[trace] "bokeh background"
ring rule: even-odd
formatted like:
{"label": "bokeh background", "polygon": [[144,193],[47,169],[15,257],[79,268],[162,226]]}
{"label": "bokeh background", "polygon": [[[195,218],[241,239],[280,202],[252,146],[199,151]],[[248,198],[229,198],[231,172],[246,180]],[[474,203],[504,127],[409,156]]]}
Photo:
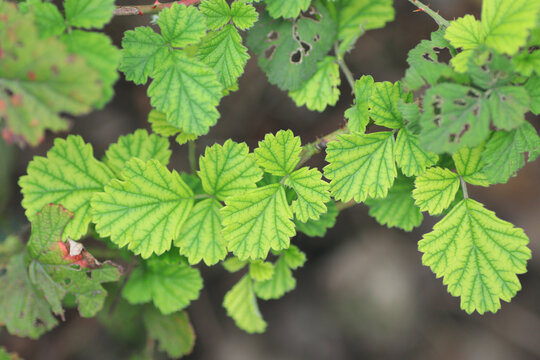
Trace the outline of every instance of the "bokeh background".
{"label": "bokeh background", "polygon": [[[367,206],[359,205],[341,212],[335,227],[323,238],[309,238],[299,233],[293,240],[309,256],[306,265],[295,272],[298,288],[278,301],[260,301],[260,309],[269,326],[264,335],[248,335],[237,328],[221,306],[223,296],[239,278],[239,274],[228,274],[219,266],[212,268],[200,266],[206,285],[200,297],[188,310],[197,335],[194,351],[187,359],[281,360],[296,359],[470,359],[511,360],[540,359],[540,250],[540,161],[525,166],[508,184],[487,188],[473,187],[469,190],[471,197],[483,203],[500,217],[525,229],[530,238],[533,257],[528,266],[530,272],[520,277],[523,287],[511,304],[504,303],[498,314],[468,315],[459,309],[459,300],[450,296],[439,280],[422,263],[416,244],[423,233],[430,231],[436,219],[427,217],[421,227],[409,233],[380,226],[368,215]],[[290,129],[307,143],[344,125],[343,114],[352,101],[348,84],[342,79],[342,97],[335,107],[319,113],[296,107],[286,94],[268,83],[266,77],[252,57],[240,82],[240,90],[223,99],[220,106],[221,119],[208,135],[198,141],[199,154],[206,146],[231,138],[236,141],[246,141],[252,149],[268,132]],[[0,329],[0,344],[28,359],[127,359],[133,351],[145,347],[144,330],[136,315],[128,315],[113,328],[105,326],[96,319],[83,319],[70,309],[65,322],[37,341],[13,337]],[[397,81],[405,74],[407,52],[436,29],[436,25],[427,15],[413,11],[414,7],[405,0],[395,0],[396,19],[385,28],[366,33],[345,60],[357,78],[363,74],[372,74],[376,81]],[[116,85],[116,96],[105,109],[74,120],[71,133],[78,134],[93,145],[96,156],[101,157],[108,146],[120,136],[141,128],[149,128],[146,117],[150,109],[145,86],[136,86],[121,79]],[[17,232],[26,223],[17,179],[24,174],[28,163],[36,155],[45,155],[55,137],[67,134],[48,134],[44,143],[36,148],[19,149],[0,144],[0,240],[9,232]],[[433,0],[430,5],[449,20],[469,13],[479,16],[481,1],[451,0]],[[114,18],[106,31],[119,46],[123,31],[149,22],[150,16]],[[180,171],[188,168],[187,149],[173,143],[172,167]],[[323,156],[310,160],[310,166],[324,166]],[[133,0],[123,0],[117,4],[133,4]],[[538,129],[538,118],[532,122]]]}

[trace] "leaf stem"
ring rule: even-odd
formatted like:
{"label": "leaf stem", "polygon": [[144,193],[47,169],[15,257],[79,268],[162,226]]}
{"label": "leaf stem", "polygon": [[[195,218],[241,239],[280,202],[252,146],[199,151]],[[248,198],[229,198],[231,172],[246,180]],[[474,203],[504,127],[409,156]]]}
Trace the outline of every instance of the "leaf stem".
{"label": "leaf stem", "polygon": [[468,193],[466,182],[464,180],[461,176],[459,176],[461,184],[462,191],[463,193],[464,199],[468,199],[469,198]]}
{"label": "leaf stem", "polygon": [[430,16],[440,27],[447,27],[451,24],[448,21],[438,14],[438,10],[437,12],[429,8],[429,5],[426,5],[417,0],[409,0],[410,3],[414,5],[419,9],[415,11],[417,11],[424,12]]}
{"label": "leaf stem", "polygon": [[335,139],[339,135],[348,133],[348,129],[344,127],[337,130],[322,137],[311,143],[304,145],[301,153],[300,154],[300,160],[296,168],[300,168],[301,166],[313,156],[319,153],[326,148],[326,145],[331,141]]}
{"label": "leaf stem", "polygon": [[351,93],[355,94],[354,93],[354,89],[355,81],[354,76],[346,64],[344,60],[339,58],[338,53],[338,42],[334,43],[334,53],[335,51],[337,61],[341,70],[345,76],[351,88]]}
{"label": "leaf stem", "polygon": [[192,174],[195,174],[197,169],[196,162],[196,158],[195,149],[196,151],[195,141],[191,140],[189,141],[188,142],[188,157],[190,168]]}
{"label": "leaf stem", "polygon": [[162,3],[156,0],[154,4],[148,5],[135,5],[121,6],[117,6],[113,13],[115,17],[116,16],[142,15],[145,14],[152,14],[160,12],[162,9],[171,7],[175,3],[183,4],[187,6],[193,5],[198,3],[202,0],[183,0],[172,2],[166,3]]}

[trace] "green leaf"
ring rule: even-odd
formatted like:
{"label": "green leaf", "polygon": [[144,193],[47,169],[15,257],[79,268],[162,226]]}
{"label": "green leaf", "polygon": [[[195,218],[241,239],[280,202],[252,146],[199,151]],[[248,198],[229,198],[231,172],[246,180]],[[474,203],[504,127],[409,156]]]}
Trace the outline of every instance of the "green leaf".
{"label": "green leaf", "polygon": [[205,199],[194,206],[186,222],[182,227],[180,235],[175,242],[175,245],[180,248],[180,254],[186,256],[190,264],[196,264],[203,260],[207,266],[211,266],[224,259],[227,253],[226,244],[221,232],[221,219],[220,210],[222,206],[216,199]]}
{"label": "green leaf", "polygon": [[256,188],[256,184],[262,177],[262,171],[257,165],[254,157],[249,153],[249,149],[245,143],[236,143],[231,140],[227,140],[223,145],[216,144],[206,148],[204,156],[199,157],[199,164],[200,170],[198,174],[201,179],[203,188],[207,193],[215,196],[220,200],[224,200],[230,196],[237,194],[242,194],[247,190]]}
{"label": "green leaf", "polygon": [[321,112],[325,110],[328,105],[333,106],[337,103],[340,94],[339,87],[341,82],[339,70],[335,57],[327,56],[317,64],[318,67],[316,73],[297,90],[289,92],[289,96],[293,99],[298,107],[305,105],[308,109]]}
{"label": "green leaf", "polygon": [[336,0],[338,28],[338,38],[340,42],[338,49],[338,56],[341,57],[354,46],[356,41],[365,31],[384,27],[386,23],[393,20],[395,16],[395,11],[393,7],[392,0]]}
{"label": "green leaf", "polygon": [[509,132],[505,131],[496,131],[487,142],[485,149],[482,155],[482,161],[486,164],[483,170],[490,184],[506,183],[519,169],[525,165],[524,155],[528,153],[528,161],[533,161],[538,155],[540,151],[540,138],[531,123],[525,122],[522,126]]}
{"label": "green leaf", "polygon": [[370,109],[370,115],[374,122],[378,125],[393,129],[400,128],[403,124],[403,120],[397,106],[400,99],[403,95],[399,81],[394,84],[387,82],[381,82],[379,83],[375,83],[370,97],[369,98],[368,105]]}
{"label": "green leaf", "polygon": [[157,22],[161,30],[161,34],[164,40],[172,47],[185,47],[185,46],[198,43],[202,37],[206,35],[206,26],[204,16],[200,13],[196,7],[178,3],[174,3],[169,8],[165,8],[160,12]]}
{"label": "green leaf", "polygon": [[202,279],[198,270],[191,267],[180,260],[178,256],[165,256],[163,257],[153,257],[146,261],[142,266],[136,267],[133,271],[122,292],[123,297],[132,304],[140,304],[152,301],[162,314],[169,314],[183,309],[188,306],[191,301],[195,300],[199,297],[199,293],[203,286]]}
{"label": "green leaf", "polygon": [[417,90],[427,84],[435,85],[441,79],[449,78],[453,79],[457,77],[452,67],[444,62],[439,60],[439,55],[442,50],[448,50],[450,54],[455,56],[456,52],[450,44],[444,37],[445,31],[442,29],[431,33],[431,40],[422,40],[416,47],[409,51],[407,61],[410,67],[407,69],[405,78],[403,80],[404,87],[410,90]]}
{"label": "green leaf", "polygon": [[420,175],[429,167],[436,164],[438,160],[438,156],[432,152],[426,151],[420,146],[417,135],[413,134],[406,128],[400,129],[396,140],[395,151],[396,163],[401,169],[404,175],[409,176],[413,176]]}
{"label": "green leaf", "polygon": [[397,174],[394,158],[394,138],[392,132],[379,132],[367,134],[352,134],[340,135],[337,140],[328,143],[326,160],[330,163],[324,169],[325,177],[331,180],[330,189],[333,196],[338,200],[346,202],[353,199],[357,202],[364,201],[367,197],[378,198],[385,197]]}
{"label": "green leaf", "polygon": [[158,110],[166,114],[168,122],[189,134],[200,135],[206,134],[211,126],[215,124],[219,115],[216,108],[221,98],[222,87],[212,69],[195,59],[187,57],[177,50],[169,56],[153,73],[154,80],[148,89],[148,94],[151,98],[151,104]]}
{"label": "green leaf", "polygon": [[148,334],[148,338],[157,340],[159,350],[166,352],[171,358],[177,358],[191,353],[195,343],[195,335],[188,316],[186,312],[180,312],[167,315],[162,315],[159,311],[152,307],[145,307],[143,314],[144,324]]}
{"label": "green leaf", "polygon": [[536,115],[540,115],[540,71],[539,74],[529,78],[525,85],[525,89],[526,89],[530,97],[531,101],[530,107],[532,112]]}
{"label": "green leaf", "polygon": [[443,277],[443,283],[448,286],[448,290],[452,295],[461,297],[461,308],[470,314],[476,310],[480,315],[487,311],[496,312],[500,307],[500,299],[508,302],[521,287],[516,274],[526,273],[526,262],[532,256],[527,246],[529,240],[521,228],[516,228],[511,224],[496,217],[494,213],[484,208],[483,205],[471,199],[464,199],[451,212],[435,225],[433,231],[425,235],[419,243],[419,249],[423,254],[423,264],[430,267],[437,277]]}
{"label": "green leaf", "polygon": [[306,260],[306,256],[297,246],[293,245],[292,244],[289,248],[281,252],[281,254],[288,266],[293,270],[303,266],[305,264]]}
{"label": "green leaf", "polygon": [[263,300],[276,299],[281,298],[286,293],[294,289],[296,285],[296,281],[292,275],[292,272],[283,256],[278,259],[275,265],[273,276],[268,280],[255,282],[253,287],[256,295]]}
{"label": "green leaf", "polygon": [[280,130],[275,135],[271,134],[267,134],[264,139],[265,140],[259,142],[258,147],[254,151],[258,165],[264,168],[267,173],[279,176],[285,176],[293,172],[300,159],[300,153],[302,149],[301,145],[301,141],[299,137],[295,136],[291,130]]}
{"label": "green leaf", "polygon": [[245,66],[249,57],[247,50],[242,44],[242,39],[238,32],[233,25],[226,25],[221,31],[210,32],[208,36],[204,38],[197,51],[197,58],[202,62],[214,70],[219,80],[225,89],[231,88],[236,84],[239,77],[243,74]]}
{"label": "green leaf", "polygon": [[62,40],[67,46],[69,52],[83,57],[88,65],[99,73],[104,89],[102,99],[95,106],[101,108],[113,97],[114,93],[113,85],[119,77],[117,69],[121,58],[121,52],[114,46],[113,46],[109,37],[103,34],[95,32],[89,32],[78,30],[74,30],[69,33],[62,36]]}
{"label": "green leaf", "polygon": [[203,0],[199,7],[200,11],[206,19],[206,24],[210,30],[215,30],[220,28],[226,24],[231,20],[231,10],[229,6],[225,0]]}
{"label": "green leaf", "polygon": [[123,72],[127,80],[132,81],[136,84],[145,84],[155,69],[159,67],[167,57],[167,45],[165,41],[162,37],[149,27],[138,27],[133,30],[126,31],[122,40],[122,58],[119,70]]}
{"label": "green leaf", "polygon": [[351,132],[357,132],[364,133],[370,120],[369,113],[369,107],[368,102],[373,90],[374,82],[373,78],[369,75],[365,75],[355,82],[354,92],[355,96],[354,104],[351,108],[347,109],[344,115],[348,120],[347,127]]}
{"label": "green leaf", "polygon": [[416,205],[419,206],[421,211],[428,211],[431,215],[435,215],[439,214],[449,206],[452,202],[460,185],[459,175],[449,170],[438,167],[434,167],[429,169],[415,179],[415,188],[412,193]]}
{"label": "green leaf", "polygon": [[182,130],[170,124],[167,120],[166,115],[160,112],[152,109],[148,115],[148,121],[151,125],[152,131],[162,136],[166,137],[173,136],[180,132]]}
{"label": "green leaf", "polygon": [[258,19],[258,14],[256,10],[252,5],[244,3],[240,1],[236,1],[231,4],[231,11],[230,13],[235,26],[242,30],[246,30],[252,27]]}
{"label": "green leaf", "polygon": [[240,260],[236,257],[231,257],[222,262],[223,267],[229,272],[233,273],[238,271],[244,268],[248,263],[248,261],[244,260]]}
{"label": "green leaf", "polygon": [[296,229],[301,232],[311,237],[323,237],[326,233],[327,229],[332,228],[335,224],[337,216],[340,213],[337,209],[334,201],[331,201],[326,204],[327,209],[326,213],[322,214],[318,220],[309,220],[305,223],[295,220]]}
{"label": "green leaf", "polygon": [[270,16],[276,19],[281,17],[284,18],[297,18],[301,11],[306,11],[311,3],[311,0],[266,0],[267,8],[268,13],[269,12]]}
{"label": "green leaf", "polygon": [[119,137],[116,143],[110,145],[105,154],[104,161],[117,175],[121,174],[123,168],[130,159],[135,157],[143,161],[147,161],[153,159],[158,161],[164,165],[168,165],[171,154],[169,147],[169,143],[167,139],[155,134],[149,134],[145,129],[138,129],[133,133]]}
{"label": "green leaf", "polygon": [[35,25],[36,25],[41,38],[45,38],[62,34],[66,28],[66,24],[63,16],[55,5],[41,0],[28,0],[25,2],[19,4],[19,8],[23,13],[27,6],[33,13],[35,18]]}
{"label": "green leaf", "polygon": [[32,229],[30,239],[28,243],[29,275],[31,282],[43,293],[46,300],[55,314],[63,316],[62,301],[68,293],[75,297],[80,315],[84,317],[94,317],[103,307],[107,294],[101,283],[104,282],[117,281],[121,274],[121,268],[110,262],[100,263],[79,244],[71,240],[65,243],[61,239],[65,227],[74,215],[59,205],[50,204],[45,206],[32,223]]}
{"label": "green leaf", "polygon": [[264,259],[270,249],[279,250],[289,247],[291,237],[295,235],[295,229],[292,220],[293,215],[288,205],[284,188],[278,184],[274,184],[251,190],[230,197],[225,200],[226,205],[221,211],[224,229],[223,234],[227,242],[227,246],[240,260],[251,259]]}
{"label": "green leaf", "polygon": [[114,0],[94,0],[90,1],[84,0],[64,0],[64,8],[67,22],[72,26],[89,29],[93,28],[100,29],[111,20],[115,9]]}
{"label": "green leaf", "polygon": [[494,88],[488,98],[487,103],[494,125],[499,129],[508,130],[515,129],[525,122],[525,113],[528,112],[530,100],[527,92],[525,88],[521,86],[504,86]]}
{"label": "green leaf", "polygon": [[232,317],[238,327],[249,333],[261,333],[265,331],[266,327],[266,323],[261,316],[253,289],[252,281],[249,275],[245,275],[238,283],[234,285],[232,289],[228,291],[224,298],[223,305],[227,312],[228,316]]}
{"label": "green leaf", "polygon": [[425,149],[439,154],[445,152],[453,153],[463,145],[474,147],[486,139],[489,133],[489,112],[487,104],[483,100],[482,94],[472,87],[450,83],[443,83],[428,89],[423,101],[423,113],[420,122],[422,129],[419,137],[420,143]]}
{"label": "green leaf", "polygon": [[166,315],[161,314],[158,310],[151,306],[146,306],[143,311],[142,316],[149,341],[157,341],[159,350],[167,353],[170,358],[179,358],[192,352],[195,342],[195,334],[188,316],[184,311]]}
{"label": "green leaf", "polygon": [[261,260],[250,261],[249,270],[249,274],[251,278],[257,281],[263,281],[272,278],[274,271],[274,265],[269,262],[265,262]]}
{"label": "green leaf", "polygon": [[484,0],[482,4],[482,28],[484,33],[486,45],[501,53],[505,53],[509,55],[515,54],[519,48],[525,45],[530,31],[536,24],[538,12],[540,11],[540,3],[535,1],[521,0]]}
{"label": "green leaf", "polygon": [[327,209],[325,203],[330,201],[329,185],[326,181],[322,180],[322,175],[318,169],[310,169],[304,167],[295,171],[289,176],[285,180],[284,184],[292,188],[297,195],[297,199],[292,202],[292,209],[297,219],[302,222],[319,219],[322,214],[326,213]]}
{"label": "green leaf", "polygon": [[28,337],[32,339],[36,339],[46,332],[52,329],[57,323],[46,300],[42,296],[37,294],[29,278],[24,258],[24,253],[12,256],[6,268],[0,265],[0,287],[2,290],[0,293],[0,322],[5,325],[9,333],[22,337]]}
{"label": "green leaf", "polygon": [[121,247],[126,246],[136,254],[140,254],[144,258],[148,258],[154,253],[158,255],[170,249],[172,240],[177,239],[181,226],[187,218],[193,204],[193,192],[182,180],[176,171],[171,172],[162,164],[155,160],[145,162],[133,157],[124,167],[123,180],[114,179],[105,187],[104,192],[95,193],[92,199],[92,206],[93,220],[96,224],[96,229],[101,237],[111,236],[111,241]]}
{"label": "green leaf", "polygon": [[19,183],[23,197],[22,204],[26,211],[26,215],[30,221],[34,220],[37,212],[41,210],[44,206],[51,203],[63,205],[67,209],[74,213],[73,219],[66,227],[63,236],[78,239],[85,235],[91,220],[90,209],[90,201],[93,194],[102,190],[113,176],[112,172],[102,163],[94,158],[91,144],[86,144],[80,136],[70,135],[66,139],[56,138],[54,144],[45,157],[35,157],[30,163],[27,169],[27,174],[19,179]]}
{"label": "green leaf", "polygon": [[450,22],[450,26],[447,27],[444,36],[455,48],[460,48],[463,50],[470,50],[475,48],[484,43],[485,35],[482,30],[482,24],[472,15],[465,15],[465,16]]}
{"label": "green leaf", "polygon": [[484,148],[484,143],[474,148],[463,147],[457,152],[452,157],[458,173],[465,181],[473,185],[488,186],[490,185],[483,171],[483,167],[484,165],[481,159]]}
{"label": "green leaf", "polygon": [[4,139],[11,143],[16,142],[22,145],[26,143],[36,145],[43,140],[45,130],[59,131],[67,129],[68,124],[59,114],[81,115],[87,113],[102,98],[103,92],[98,73],[88,66],[82,58],[68,54],[64,45],[55,37],[39,38],[32,13],[23,14],[17,10],[14,4],[2,1],[0,5],[0,12],[4,19],[0,28],[0,39],[2,39],[2,55],[0,59],[0,119]]}
{"label": "green leaf", "polygon": [[370,207],[369,215],[375,218],[381,224],[390,227],[397,227],[406,231],[410,231],[421,224],[423,217],[419,207],[415,205],[412,195],[413,187],[413,179],[402,176],[398,176],[393,185],[389,190],[386,197],[382,199],[367,199],[365,203]]}
{"label": "green leaf", "polygon": [[[319,1],[309,17],[301,16],[293,22],[284,20],[276,20],[263,13],[259,21],[249,32],[247,40],[248,47],[258,56],[258,64],[267,75],[270,83],[275,84],[283,90],[293,91],[298,89],[316,73],[318,62],[323,59],[331,48],[334,41],[336,30],[336,25],[323,5]],[[287,4],[292,0],[286,0]]]}

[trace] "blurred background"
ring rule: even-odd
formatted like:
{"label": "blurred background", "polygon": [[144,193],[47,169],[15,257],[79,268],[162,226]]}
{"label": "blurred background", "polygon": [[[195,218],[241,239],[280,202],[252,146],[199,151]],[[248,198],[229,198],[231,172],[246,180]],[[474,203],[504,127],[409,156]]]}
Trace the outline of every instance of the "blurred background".
{"label": "blurred background", "polygon": [[[540,259],[540,186],[540,161],[525,166],[508,184],[488,188],[470,187],[470,196],[497,213],[499,217],[525,229],[530,238],[533,257],[528,266],[529,272],[520,277],[523,287],[511,304],[504,303],[498,314],[468,315],[459,309],[459,299],[451,297],[427,267],[422,266],[417,244],[423,233],[430,231],[436,219],[427,217],[421,227],[409,233],[380,226],[368,215],[367,206],[359,205],[341,212],[334,228],[323,238],[312,238],[299,234],[292,241],[309,256],[306,265],[295,272],[298,287],[278,301],[259,301],[261,311],[268,324],[266,334],[248,335],[237,328],[221,306],[223,296],[239,278],[239,274],[228,274],[219,266],[211,268],[200,266],[206,285],[200,297],[188,310],[197,338],[194,350],[186,359],[266,360],[277,359],[442,359],[540,359]],[[342,78],[342,97],[335,107],[319,113],[296,107],[286,94],[268,83],[265,75],[252,57],[240,82],[240,89],[223,99],[219,108],[221,117],[217,125],[198,141],[199,154],[206,146],[231,138],[236,141],[246,141],[252,149],[268,132],[291,128],[306,144],[344,125],[343,114],[352,102],[348,85]],[[0,344],[28,359],[128,359],[134,350],[145,348],[144,328],[135,313],[118,318],[116,327],[105,326],[97,319],[82,319],[71,309],[62,324],[36,341],[14,337],[0,329]],[[424,13],[412,12],[415,8],[405,0],[395,0],[396,20],[384,28],[366,33],[345,60],[357,78],[369,73],[378,81],[396,81],[402,77],[406,68],[407,52],[437,28],[435,22]],[[108,146],[120,136],[141,128],[149,128],[146,118],[151,106],[144,87],[121,80],[116,85],[116,97],[102,110],[74,120],[71,133],[78,134],[93,145],[96,156],[101,157]],[[0,240],[8,233],[17,232],[26,224],[17,179],[25,173],[28,162],[36,155],[45,155],[55,137],[67,134],[49,134],[43,144],[36,148],[19,149],[0,144]],[[470,13],[479,16],[481,1],[451,0],[433,0],[430,8],[439,9],[443,18],[452,19]],[[116,17],[105,30],[119,47],[123,31],[149,23],[150,16]],[[187,149],[172,142],[173,155],[171,166],[178,170],[188,170]],[[325,162],[322,156],[312,159],[308,165],[322,167]],[[135,4],[134,0],[118,1],[119,5]]]}

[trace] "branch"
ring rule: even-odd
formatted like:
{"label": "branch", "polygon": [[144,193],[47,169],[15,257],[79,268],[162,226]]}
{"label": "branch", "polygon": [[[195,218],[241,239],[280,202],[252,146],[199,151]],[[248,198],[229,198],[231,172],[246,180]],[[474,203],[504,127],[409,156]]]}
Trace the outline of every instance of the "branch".
{"label": "branch", "polygon": [[355,83],[354,76],[346,64],[342,58],[341,60],[338,54],[338,45],[336,42],[334,45],[334,49],[339,66],[341,70],[345,76],[351,88],[351,92],[354,94],[354,89]]}
{"label": "branch", "polygon": [[298,169],[313,156],[319,153],[323,150],[326,149],[326,145],[331,141],[335,139],[339,135],[348,133],[348,129],[343,127],[316,140],[315,142],[309,143],[303,146],[303,150],[300,154],[301,158],[297,166]]}
{"label": "branch", "polygon": [[154,4],[150,5],[139,5],[121,6],[117,6],[113,14],[116,16],[140,15],[147,14],[152,14],[160,12],[162,9],[171,7],[175,3],[183,4],[187,6],[193,5],[198,3],[202,0],[182,0],[174,2],[162,3],[156,0]]}
{"label": "branch", "polygon": [[424,12],[434,19],[440,27],[447,27],[451,24],[448,21],[438,14],[438,11],[436,12],[429,8],[429,5],[426,5],[416,0],[409,0],[409,2],[416,6],[419,9],[414,11],[417,11]]}

